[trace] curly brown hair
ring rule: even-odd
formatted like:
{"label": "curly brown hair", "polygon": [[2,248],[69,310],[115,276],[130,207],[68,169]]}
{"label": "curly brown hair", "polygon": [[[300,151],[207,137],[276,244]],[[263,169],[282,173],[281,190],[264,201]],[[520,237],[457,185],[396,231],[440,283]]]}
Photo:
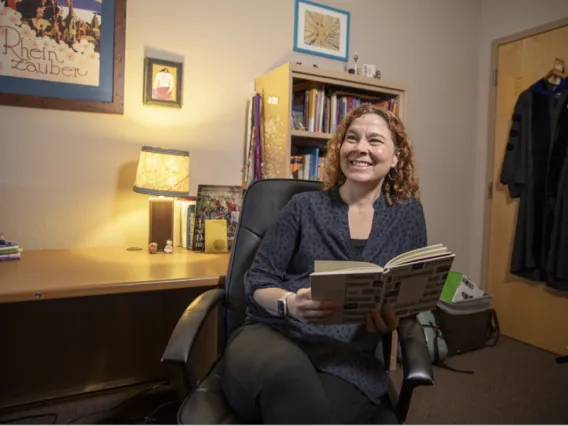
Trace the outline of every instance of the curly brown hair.
{"label": "curly brown hair", "polygon": [[385,176],[382,189],[389,207],[393,202],[402,203],[412,198],[419,199],[419,188],[418,181],[415,171],[413,150],[402,121],[392,112],[371,104],[362,104],[347,114],[343,121],[339,124],[335,133],[327,144],[325,190],[342,184],[347,180],[340,167],[340,148],[344,140],[346,132],[355,119],[369,113],[376,114],[385,120],[391,133],[398,159],[393,178],[390,172]]}

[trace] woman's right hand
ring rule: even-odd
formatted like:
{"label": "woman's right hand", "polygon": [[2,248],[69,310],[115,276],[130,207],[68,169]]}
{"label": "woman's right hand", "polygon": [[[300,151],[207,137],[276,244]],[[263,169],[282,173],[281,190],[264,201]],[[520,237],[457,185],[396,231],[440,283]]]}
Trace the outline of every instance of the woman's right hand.
{"label": "woman's right hand", "polygon": [[288,307],[288,312],[290,316],[302,322],[312,322],[316,323],[323,318],[342,308],[343,303],[339,301],[323,300],[311,300],[311,288],[304,288],[299,290],[293,295],[290,296],[287,301]]}

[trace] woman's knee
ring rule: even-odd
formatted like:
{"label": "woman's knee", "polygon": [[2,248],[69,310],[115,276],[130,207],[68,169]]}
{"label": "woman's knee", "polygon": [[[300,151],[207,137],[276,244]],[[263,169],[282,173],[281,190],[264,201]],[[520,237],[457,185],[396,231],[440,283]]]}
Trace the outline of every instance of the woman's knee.
{"label": "woman's knee", "polygon": [[224,356],[225,360],[225,369],[233,378],[240,381],[243,387],[248,388],[256,394],[268,382],[272,383],[277,382],[284,385],[291,381],[298,383],[304,380],[317,380],[317,373],[308,357],[300,347],[277,331],[268,326],[261,324],[247,326],[241,330],[228,346]]}
{"label": "woman's knee", "polygon": [[256,402],[255,391],[245,384],[243,384],[242,379],[233,375],[231,371],[227,371],[226,367],[221,378],[221,388],[226,399],[233,408],[244,421],[252,423],[258,423],[261,419],[261,414]]}
{"label": "woman's knee", "polygon": [[224,356],[225,370],[223,380],[223,388],[229,402],[240,414],[249,419],[256,417],[262,412],[264,416],[279,419],[292,409],[303,412],[309,408],[317,417],[326,418],[329,407],[316,370],[303,350],[296,344],[278,332],[265,325],[255,325],[241,330],[228,346]]}
{"label": "woman's knee", "polygon": [[257,400],[260,393],[271,394],[275,392],[287,394],[286,390],[293,392],[295,388],[304,386],[302,380],[317,380],[317,374],[308,357],[297,345],[275,330],[265,325],[257,324],[246,326],[239,330],[228,346],[223,357],[224,369],[222,376],[222,387],[225,395],[232,406],[244,417],[251,421],[259,415]]}

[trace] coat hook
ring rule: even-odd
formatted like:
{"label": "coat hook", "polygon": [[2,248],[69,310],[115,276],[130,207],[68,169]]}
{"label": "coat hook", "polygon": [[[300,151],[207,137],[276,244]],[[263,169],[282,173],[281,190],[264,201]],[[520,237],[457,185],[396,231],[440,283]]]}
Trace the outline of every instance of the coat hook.
{"label": "coat hook", "polygon": [[553,66],[553,68],[557,70],[562,73],[564,72],[565,68],[565,61],[559,58],[555,58]]}

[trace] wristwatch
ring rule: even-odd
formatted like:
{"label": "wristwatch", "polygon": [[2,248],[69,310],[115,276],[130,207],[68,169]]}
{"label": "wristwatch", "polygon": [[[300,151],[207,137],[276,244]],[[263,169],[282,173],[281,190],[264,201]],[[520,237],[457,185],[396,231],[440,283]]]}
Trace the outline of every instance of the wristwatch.
{"label": "wristwatch", "polygon": [[288,316],[288,313],[287,298],[294,294],[293,292],[286,292],[282,297],[278,299],[277,304],[277,309],[279,318],[280,317],[284,317]]}

